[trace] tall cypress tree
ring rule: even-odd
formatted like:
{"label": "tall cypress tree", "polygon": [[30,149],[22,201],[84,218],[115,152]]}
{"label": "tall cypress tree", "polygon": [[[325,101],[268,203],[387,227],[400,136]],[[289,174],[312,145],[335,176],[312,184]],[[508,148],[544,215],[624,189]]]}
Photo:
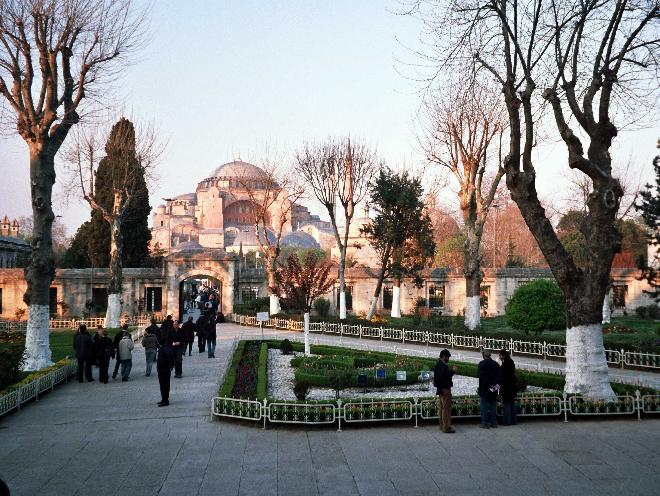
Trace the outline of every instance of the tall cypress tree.
{"label": "tall cypress tree", "polygon": [[[122,219],[121,231],[124,242],[122,257],[122,266],[127,267],[141,267],[149,261],[149,250],[148,246],[151,236],[148,226],[148,218],[150,210],[148,190],[144,176],[144,172],[136,160],[135,169],[138,173],[133,186],[132,199]],[[91,220],[83,224],[76,234],[65,257],[65,266],[78,268],[95,267],[107,267],[110,262],[110,226],[103,218],[100,211],[94,210],[91,215]],[[100,162],[96,176],[95,199],[98,204],[105,209],[111,211],[113,203],[113,154],[106,149],[107,155]],[[81,256],[80,251],[85,246],[85,256]]]}

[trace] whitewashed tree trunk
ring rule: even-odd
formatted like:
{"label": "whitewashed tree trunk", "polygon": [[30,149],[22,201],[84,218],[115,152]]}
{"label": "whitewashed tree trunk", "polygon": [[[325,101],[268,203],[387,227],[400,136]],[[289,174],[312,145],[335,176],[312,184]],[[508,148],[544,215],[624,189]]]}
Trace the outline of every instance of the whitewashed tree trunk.
{"label": "whitewashed tree trunk", "polygon": [[609,290],[605,295],[603,302],[602,317],[602,324],[608,324],[611,322],[612,312],[611,302]]}
{"label": "whitewashed tree trunk", "polygon": [[466,297],[465,316],[464,322],[466,327],[467,328],[472,331],[476,330],[480,325],[480,296],[470,296]]}
{"label": "whitewashed tree trunk", "polygon": [[49,345],[49,305],[35,305],[28,305],[28,318],[24,359],[22,370],[27,371],[36,371],[48,367],[52,365],[51,352]]}
{"label": "whitewashed tree trunk", "polygon": [[340,318],[340,319],[345,320],[347,316],[346,297],[346,293],[345,291],[341,291],[339,295]]}
{"label": "whitewashed tree trunk", "polygon": [[371,320],[373,317],[375,313],[377,304],[377,299],[379,299],[375,296],[373,296],[371,302],[369,310],[366,317],[366,320]]}
{"label": "whitewashed tree trunk", "polygon": [[110,242],[110,254],[108,296],[105,323],[105,328],[120,328],[121,302],[121,295],[123,287],[123,268],[122,264],[123,242],[123,237],[121,231],[122,216],[125,208],[125,202],[121,190],[115,190],[112,216],[110,220],[111,237]]}
{"label": "whitewashed tree trunk", "polygon": [[121,307],[121,294],[109,294],[108,297],[107,307],[105,321],[105,327],[108,329],[120,328]]}
{"label": "whitewashed tree trunk", "polygon": [[269,297],[269,309],[270,315],[274,315],[280,313],[280,308],[279,299],[275,294],[271,294]]}
{"label": "whitewashed tree trunk", "polygon": [[580,325],[566,329],[566,366],[565,371],[566,375],[565,392],[571,394],[581,394],[591,399],[600,400],[609,400],[614,399],[615,395],[610,385],[608,369],[605,354],[601,324]]}
{"label": "whitewashed tree trunk", "polygon": [[310,356],[310,344],[309,340],[310,320],[310,313],[305,311],[304,316],[304,352],[306,356]]}
{"label": "whitewashed tree trunk", "polygon": [[391,317],[396,318],[401,318],[400,301],[400,286],[396,284],[393,286],[392,299]]}

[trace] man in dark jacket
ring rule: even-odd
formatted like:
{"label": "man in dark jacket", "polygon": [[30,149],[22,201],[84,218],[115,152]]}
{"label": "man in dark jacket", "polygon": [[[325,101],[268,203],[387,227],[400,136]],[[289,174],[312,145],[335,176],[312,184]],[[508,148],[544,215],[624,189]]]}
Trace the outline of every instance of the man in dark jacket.
{"label": "man in dark jacket", "polygon": [[196,325],[197,327],[198,345],[199,353],[203,353],[205,351],[206,343],[206,327],[208,316],[203,313],[202,314],[197,321]]}
{"label": "man in dark jacket", "polygon": [[207,346],[208,358],[215,358],[214,354],[216,345],[216,325],[215,320],[212,313],[210,314],[206,323],[206,336]]}
{"label": "man in dark jacket", "polygon": [[171,374],[171,370],[173,367],[175,358],[174,351],[171,345],[166,343],[159,348],[157,362],[157,370],[161,396],[161,400],[158,404],[159,407],[168,406],[169,404],[169,398]]}
{"label": "man in dark jacket", "polygon": [[167,315],[166,319],[162,324],[160,329],[160,333],[159,342],[160,346],[167,344],[171,346],[174,340],[174,322],[171,315]]}
{"label": "man in dark jacket", "polygon": [[[193,318],[191,315],[187,320],[182,327],[186,336],[188,353],[190,357],[194,341],[195,333],[197,329],[197,325],[193,322]],[[184,352],[185,355],[185,349]]]}
{"label": "man in dark jacket", "polygon": [[500,387],[500,393],[502,401],[502,407],[503,411],[502,420],[503,425],[516,425],[516,408],[515,401],[517,393],[517,386],[515,366],[514,361],[511,359],[509,351],[502,349],[499,353],[499,358],[501,362],[499,383]]}
{"label": "man in dark jacket", "polygon": [[175,378],[182,378],[182,367],[183,357],[188,341],[188,337],[185,330],[180,326],[178,321],[175,321],[173,336],[173,346],[175,354]]}
{"label": "man in dark jacket", "polygon": [[95,353],[99,369],[99,381],[107,385],[108,381],[108,371],[110,359],[115,356],[115,349],[111,340],[106,336],[104,328],[100,327],[97,332],[98,336],[97,340],[95,343]]}
{"label": "man in dark jacket", "polygon": [[483,359],[478,366],[478,374],[479,384],[478,393],[480,397],[481,422],[480,428],[497,428],[496,411],[496,405],[499,388],[498,382],[500,373],[500,366],[492,359],[490,351],[484,350],[482,353]]}
{"label": "man in dark jacket", "polygon": [[154,334],[160,341],[160,328],[157,324],[155,318],[151,318],[150,324],[145,330],[145,334]]}
{"label": "man in dark jacket", "polygon": [[119,371],[120,364],[119,353],[119,344],[124,334],[124,330],[120,329],[115,336],[113,340],[113,345],[115,352],[116,361],[113,373],[111,378],[115,379]]}
{"label": "man in dark jacket", "polygon": [[456,365],[451,368],[447,365],[451,355],[448,349],[443,349],[440,353],[439,359],[434,368],[434,385],[437,389],[437,393],[439,400],[439,408],[438,412],[441,429],[445,433],[456,433],[451,424],[452,401],[451,390],[453,383],[452,378],[457,369]]}
{"label": "man in dark jacket", "polygon": [[93,382],[91,363],[93,352],[93,343],[91,335],[88,333],[85,325],[81,324],[77,333],[74,338],[74,348],[78,366],[77,375],[78,380],[81,384],[83,381],[83,368],[88,382]]}

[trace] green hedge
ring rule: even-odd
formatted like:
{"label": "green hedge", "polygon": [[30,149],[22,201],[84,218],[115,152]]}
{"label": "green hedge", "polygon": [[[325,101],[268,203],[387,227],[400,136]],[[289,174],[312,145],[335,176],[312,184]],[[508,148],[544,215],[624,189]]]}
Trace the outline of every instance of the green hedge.
{"label": "green hedge", "polygon": [[263,342],[260,349],[259,362],[259,366],[257,374],[257,399],[262,400],[266,398],[267,386],[267,376],[268,354],[268,344]]}
{"label": "green hedge", "polygon": [[240,341],[238,344],[233,356],[232,361],[228,369],[222,386],[219,393],[219,396],[224,397],[230,397],[235,383],[237,369],[243,354],[247,341]]}
{"label": "green hedge", "polygon": [[4,394],[8,393],[25,385],[65,365],[72,363],[72,359],[63,359],[58,361],[51,366],[47,368],[32,372],[27,373],[23,373],[23,377],[17,382],[10,385],[4,389],[0,390],[0,396]]}
{"label": "green hedge", "polygon": [[564,301],[561,291],[556,283],[548,280],[536,280],[521,285],[516,289],[505,307],[505,317],[507,324],[516,329],[539,334],[545,330],[558,330],[565,329],[566,323]]}

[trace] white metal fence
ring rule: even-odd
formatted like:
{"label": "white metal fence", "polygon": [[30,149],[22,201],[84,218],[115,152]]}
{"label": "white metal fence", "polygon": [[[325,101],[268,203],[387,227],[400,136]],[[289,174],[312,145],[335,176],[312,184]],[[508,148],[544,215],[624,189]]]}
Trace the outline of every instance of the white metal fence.
{"label": "white metal fence", "polygon": [[[103,326],[105,323],[105,319],[100,317],[85,319],[53,319],[49,320],[49,329],[77,329],[79,325],[83,324],[90,328],[94,328],[99,325]],[[126,323],[131,326],[148,326],[152,317],[143,315],[141,316],[124,316],[119,320],[122,325]],[[27,327],[27,321],[0,321],[0,330],[4,330],[9,331],[13,330],[24,331]]]}
{"label": "white metal fence", "polygon": [[[544,341],[531,341],[496,338],[476,335],[471,335],[391,328],[380,326],[368,326],[327,322],[310,322],[310,332],[369,339],[396,341],[407,343],[477,350],[484,349],[496,350],[506,348],[513,354],[524,355],[553,360],[565,360],[566,345],[551,343]],[[608,365],[624,368],[641,368],[656,371],[660,370],[660,354],[605,349]],[[271,328],[300,331],[304,330],[304,322],[282,319],[271,319],[263,324]],[[233,322],[243,325],[259,326],[255,316],[246,316],[234,314],[232,318]]]}
{"label": "white metal fence", "polygon": [[77,368],[77,363],[74,359],[72,362],[64,364],[45,374],[7,393],[0,396],[0,417],[15,409],[20,410],[22,405],[34,399],[38,401],[40,396],[49,391],[54,389],[56,385],[67,381],[69,377],[76,374]]}
{"label": "white metal fence", "polygon": [[[265,428],[268,423],[275,424],[326,425],[337,423],[340,431],[343,422],[347,424],[369,423],[414,422],[416,427],[420,420],[438,419],[438,397],[394,399],[372,399],[341,401],[291,401],[238,399],[229,397],[214,397],[212,401],[212,415],[219,417],[261,422]],[[580,396],[554,395],[522,395],[516,398],[517,417],[556,418],[565,422],[571,417],[595,416],[605,418],[624,416],[643,418],[642,414],[647,415],[660,414],[660,395],[641,395],[638,390],[635,396],[627,395],[617,396],[614,401],[590,401]],[[452,418],[480,418],[480,401],[478,395],[453,397]],[[502,414],[502,405],[498,402],[498,415]]]}

